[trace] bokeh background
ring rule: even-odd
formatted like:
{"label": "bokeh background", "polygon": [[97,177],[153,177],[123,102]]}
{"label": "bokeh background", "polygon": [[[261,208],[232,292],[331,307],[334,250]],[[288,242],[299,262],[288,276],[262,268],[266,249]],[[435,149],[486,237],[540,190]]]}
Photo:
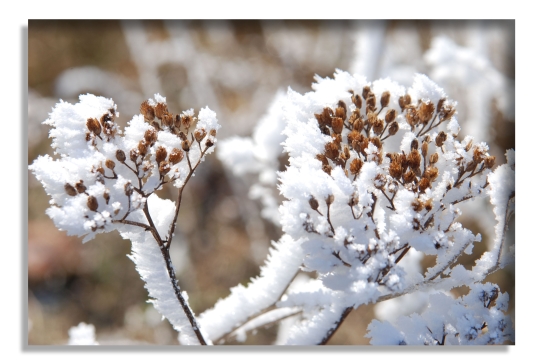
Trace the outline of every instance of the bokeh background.
{"label": "bokeh background", "polygon": [[[301,93],[310,91],[314,76],[332,77],[336,68],[365,75],[369,81],[388,76],[406,86],[411,85],[414,73],[425,73],[443,87],[450,98],[458,101],[458,117],[464,133],[487,142],[499,165],[505,162],[504,151],[515,146],[515,66],[514,21],[257,21],[200,21],[82,21],[30,20],[28,28],[28,164],[39,155],[52,154],[47,127],[41,124],[59,99],[75,103],[81,93],[92,93],[114,99],[118,107],[121,127],[138,112],[140,103],[158,93],[166,97],[170,111],[175,113],[208,106],[215,111],[222,126],[218,134],[218,149],[222,140],[235,135],[251,137],[254,127],[266,113],[277,92],[290,88]],[[28,344],[33,345],[66,344],[70,327],[82,322],[94,324],[98,343],[104,344],[177,344],[176,333],[147,302],[147,294],[132,262],[126,256],[130,251],[130,243],[115,233],[103,234],[86,244],[57,230],[45,213],[49,199],[38,181],[28,173]],[[182,289],[188,292],[193,310],[198,314],[229,293],[230,288],[258,274],[272,241],[281,237],[281,228],[261,215],[263,200],[248,197],[250,187],[259,181],[257,175],[236,175],[213,153],[200,167],[186,189],[172,254]],[[484,237],[464,263],[469,266],[479,257],[493,237],[494,220],[490,210],[477,205],[464,210],[461,222]],[[373,304],[354,311],[331,340],[330,344],[367,344],[366,326],[375,316]],[[515,321],[515,291],[514,266],[488,277],[510,295],[510,314]],[[278,328],[269,327],[248,336],[246,344],[271,344]],[[515,222],[513,217],[507,239],[509,245],[514,243]],[[280,169],[285,167],[286,157],[279,155]],[[174,196],[173,191],[165,190],[163,197]],[[455,294],[467,293],[461,288]],[[433,264],[425,259],[423,265]]]}

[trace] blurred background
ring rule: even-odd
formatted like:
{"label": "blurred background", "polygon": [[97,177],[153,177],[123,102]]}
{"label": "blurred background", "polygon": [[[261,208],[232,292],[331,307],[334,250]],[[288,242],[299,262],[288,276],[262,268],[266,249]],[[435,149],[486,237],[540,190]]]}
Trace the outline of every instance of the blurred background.
{"label": "blurred background", "polygon": [[[233,136],[252,138],[255,126],[263,119],[277,95],[289,87],[300,93],[309,92],[315,76],[332,77],[336,68],[366,76],[369,81],[387,76],[407,87],[411,85],[414,73],[424,73],[444,88],[449,97],[458,101],[458,118],[464,135],[473,135],[476,141],[486,141],[498,164],[505,163],[505,149],[515,148],[515,66],[514,21],[217,21],[74,21],[28,20],[28,164],[44,153],[53,155],[47,127],[41,124],[59,99],[75,103],[81,93],[92,93],[113,99],[117,103],[122,128],[139,110],[140,103],[158,93],[166,97],[170,111],[174,113],[208,106],[216,112],[222,127],[218,133],[218,152],[222,141]],[[115,233],[103,234],[86,244],[57,230],[45,212],[50,200],[39,183],[30,172],[28,178],[28,344],[33,345],[65,344],[68,340],[68,330],[81,322],[94,324],[99,344],[177,344],[177,334],[147,301],[147,294],[132,262],[126,256],[130,251],[130,243]],[[248,283],[250,278],[259,274],[272,240],[278,240],[282,232],[272,215],[261,214],[262,209],[282,203],[279,197],[255,193],[263,182],[256,173],[234,173],[228,163],[223,164],[214,152],[199,168],[185,190],[176,236],[171,253],[182,289],[188,292],[193,310],[198,314],[211,307],[235,285]],[[494,218],[487,199],[465,208],[461,221],[467,227],[482,234],[484,240],[464,262],[469,267],[493,238]],[[331,340],[330,344],[367,344],[366,326],[376,315],[373,304],[354,311]],[[515,298],[514,266],[488,277],[510,295],[510,314],[514,320]],[[248,335],[247,344],[268,344],[274,342],[277,326]],[[286,157],[279,152],[273,165],[285,169]],[[509,245],[514,243],[515,222],[513,217],[507,239]],[[173,191],[165,190],[163,197],[174,196]],[[433,262],[423,259],[424,266]],[[460,288],[455,294],[467,293]]]}

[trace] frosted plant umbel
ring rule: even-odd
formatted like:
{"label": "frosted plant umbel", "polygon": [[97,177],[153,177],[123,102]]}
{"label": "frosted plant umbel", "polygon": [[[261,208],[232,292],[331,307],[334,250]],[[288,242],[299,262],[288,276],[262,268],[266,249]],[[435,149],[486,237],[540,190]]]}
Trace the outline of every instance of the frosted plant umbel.
{"label": "frosted plant umbel", "polygon": [[[53,126],[50,133],[55,151],[61,157],[40,156],[30,167],[51,197],[51,207],[46,211],[57,227],[71,235],[83,236],[84,243],[99,233],[118,230],[124,238],[130,239],[132,243],[132,253],[130,257],[135,263],[156,308],[180,333],[181,344],[206,344],[206,340],[189,306],[187,295],[180,291],[169,253],[184,188],[206,154],[213,152],[216,133],[219,128],[215,113],[206,107],[195,117],[192,109],[177,115],[170,114],[165,98],[159,95],[142,103],[139,115],[134,116],[122,133],[115,121],[117,114],[113,100],[88,94],[80,96],[80,102],[74,105],[62,101],[56,105],[45,124]],[[154,193],[168,183],[178,189],[177,201],[163,200]]]}
{"label": "frosted plant umbel", "polygon": [[[367,329],[372,344],[405,345],[501,344],[506,341],[515,342],[513,324],[507,315],[508,293],[501,293],[497,284],[481,282],[490,274],[513,262],[513,248],[505,248],[505,232],[515,204],[515,152],[507,151],[507,164],[498,167],[485,142],[459,137],[460,127],[456,119],[456,104],[443,90],[424,75],[416,75],[410,89],[386,79],[370,82],[364,77],[337,70],[333,79],[317,77],[312,91],[303,95],[291,90],[280,96],[268,119],[281,121],[285,125],[283,146],[290,159],[287,169],[278,173],[279,190],[284,199],[276,216],[284,234],[272,247],[259,275],[246,286],[239,285],[212,307],[195,318],[186,295],[179,290],[169,255],[169,251],[184,187],[206,154],[214,150],[218,126],[215,114],[206,107],[196,117],[191,109],[179,115],[169,114],[165,99],[158,95],[142,104],[140,114],[134,117],[122,134],[115,122],[116,108],[112,100],[83,94],[78,104],[58,103],[46,123],[52,126],[51,136],[59,158],[39,157],[30,167],[51,197],[52,206],[46,211],[58,228],[88,240],[98,233],[116,229],[132,242],[132,258],[157,309],[178,329],[181,344],[211,344],[233,339],[244,342],[247,332],[275,322],[281,322],[276,344],[309,345],[326,344],[355,308],[419,292],[424,297],[421,312],[386,322],[374,320]],[[463,227],[458,220],[466,201],[489,198],[496,218],[495,237],[484,254],[468,269],[458,262],[461,256],[471,254],[474,244],[483,244],[481,235]],[[251,147],[239,151],[229,142],[219,157],[233,170],[259,172],[259,165],[239,165],[253,161]],[[180,190],[176,201],[162,200],[153,193],[169,183]],[[411,252],[435,257],[436,263],[421,274]],[[450,290],[463,286],[469,287],[469,294],[455,299]],[[262,143],[283,139],[275,135],[261,138]]]}

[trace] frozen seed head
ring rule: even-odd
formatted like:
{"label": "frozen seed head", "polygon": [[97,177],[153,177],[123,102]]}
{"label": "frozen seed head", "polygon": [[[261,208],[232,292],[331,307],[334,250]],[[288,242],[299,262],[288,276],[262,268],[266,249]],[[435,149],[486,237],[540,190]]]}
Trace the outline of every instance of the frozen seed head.
{"label": "frozen seed head", "polygon": [[383,131],[385,127],[384,121],[381,119],[377,119],[373,124],[372,128],[375,134],[381,134]]}
{"label": "frozen seed head", "polygon": [[172,164],[176,164],[180,162],[183,158],[184,156],[183,152],[179,149],[178,148],[174,148],[170,154],[168,158],[168,161]]}
{"label": "frozen seed head", "polygon": [[214,143],[211,139],[207,139],[205,144],[208,148],[213,146],[214,144]]}
{"label": "frozen seed head", "polygon": [[363,99],[365,99],[366,100],[368,96],[371,91],[370,87],[368,86],[364,86],[362,92]]}
{"label": "frozen seed head", "polygon": [[161,102],[159,102],[155,107],[154,109],[155,115],[158,119],[162,119],[164,115],[168,113],[168,108],[166,104]]}
{"label": "frozen seed head", "polygon": [[197,140],[198,144],[199,143],[204,139],[207,133],[206,132],[204,129],[199,129],[194,132],[195,139]]}
{"label": "frozen seed head", "polygon": [[[332,120],[332,128],[334,132],[335,133],[340,135],[343,129],[343,119],[340,117],[333,117]],[[338,109],[340,109],[339,107]]]}
{"label": "frozen seed head", "polygon": [[126,159],[126,156],[124,151],[120,149],[119,148],[116,152],[116,158],[119,162],[124,163]]}
{"label": "frozen seed head", "polygon": [[107,189],[105,192],[104,190],[103,197],[105,200],[106,204],[109,204],[110,196],[109,192],[108,191]]}
{"label": "frozen seed head", "polygon": [[85,193],[87,189],[82,180],[80,180],[80,181],[76,183],[75,187],[78,193]]}
{"label": "frozen seed head", "polygon": [[438,161],[439,157],[438,153],[434,152],[436,153],[433,153],[430,157],[429,161],[431,164],[435,164]]}
{"label": "frozen seed head", "polygon": [[210,135],[213,137],[215,137],[217,132],[216,129],[212,129],[210,132]]}
{"label": "frozen seed head", "polygon": [[435,108],[433,103],[429,101],[425,102],[422,102],[419,107],[417,112],[420,122],[424,124],[428,123],[431,119],[434,113]]}
{"label": "frozen seed head", "polygon": [[492,169],[495,163],[495,157],[493,156],[489,156],[484,159],[484,164],[486,168],[491,169]]}
{"label": "frozen seed head", "polygon": [[185,152],[189,152],[191,144],[189,141],[190,140],[184,139],[186,140],[183,140],[182,144],[182,148]]}
{"label": "frozen seed head", "polygon": [[390,135],[394,135],[398,132],[399,128],[399,124],[395,121],[394,122],[393,121],[389,127],[388,131]]}
{"label": "frozen seed head", "polygon": [[357,109],[361,109],[362,107],[362,103],[363,99],[362,99],[361,95],[357,94],[353,94],[355,95],[352,95],[352,101],[355,105]]}
{"label": "frozen seed head", "polygon": [[164,125],[169,128],[173,126],[174,124],[174,119],[173,115],[169,113],[165,113],[161,119],[163,124]]}
{"label": "frozen seed head", "polygon": [[108,158],[105,162],[106,167],[111,170],[113,170],[115,167],[115,162],[109,159]]}
{"label": "frozen seed head", "polygon": [[124,187],[124,191],[126,196],[130,196],[133,192],[133,187],[131,183],[129,182],[127,182]]}
{"label": "frozen seed head", "polygon": [[167,155],[167,151],[164,147],[160,146],[156,149],[155,157],[157,164],[159,164],[164,161],[166,160]]}
{"label": "frozen seed head", "polygon": [[64,186],[65,192],[70,196],[76,196],[78,193],[74,187],[68,183],[67,182]]}
{"label": "frozen seed head", "polygon": [[426,192],[424,191],[431,186],[430,182],[427,178],[423,177],[424,178],[421,178],[418,185],[419,189],[420,192],[422,193]]}
{"label": "frozen seed head", "polygon": [[407,106],[411,104],[411,96],[408,94],[405,95],[400,97],[399,98],[399,106],[400,106],[402,111],[404,111]]}
{"label": "frozen seed head", "polygon": [[327,196],[325,200],[326,203],[329,207],[334,201],[334,195],[331,194]]}
{"label": "frozen seed head", "polygon": [[134,148],[130,150],[130,160],[135,163],[136,163],[139,155],[138,153],[138,149],[136,148]]}
{"label": "frozen seed head", "polygon": [[396,116],[396,111],[395,109],[391,109],[389,110],[388,110],[385,116],[385,120],[388,124],[395,120]]}
{"label": "frozen seed head", "polygon": [[159,171],[160,175],[164,175],[168,173],[169,172],[171,168],[169,163],[165,161],[161,161],[159,167]]}
{"label": "frozen seed head", "polygon": [[146,155],[148,150],[148,146],[146,144],[145,140],[141,140],[138,145],[138,151],[141,156],[145,156]]}
{"label": "frozen seed head", "polygon": [[319,204],[318,202],[313,195],[312,195],[309,201],[309,204],[312,209],[316,211],[318,211]]}
{"label": "frozen seed head", "polygon": [[88,118],[87,121],[86,125],[89,131],[90,131],[95,135],[100,135],[101,131],[101,127],[99,121],[95,118]]}
{"label": "frozen seed head", "polygon": [[98,207],[98,202],[95,196],[89,196],[87,200],[87,207],[92,211],[97,211]]}
{"label": "frozen seed head", "polygon": [[146,121],[151,122],[153,121],[155,117],[155,113],[154,108],[150,105],[148,99],[141,104],[140,108],[140,112],[143,116]]}
{"label": "frozen seed head", "polygon": [[382,108],[388,106],[390,101],[390,92],[388,91],[384,91],[381,96],[380,103]]}
{"label": "frozen seed head", "polygon": [[411,145],[411,150],[418,149],[419,145],[418,139],[416,138],[412,140]]}
{"label": "frozen seed head", "polygon": [[436,145],[440,148],[447,139],[447,134],[443,131],[442,131],[436,136],[435,141]]}
{"label": "frozen seed head", "polygon": [[360,158],[356,158],[351,161],[349,169],[350,169],[351,174],[356,175],[359,173],[362,167],[363,163]]}
{"label": "frozen seed head", "polygon": [[149,129],[145,131],[144,138],[146,145],[151,146],[153,146],[157,139],[157,132],[153,129]]}
{"label": "frozen seed head", "polygon": [[428,144],[427,142],[423,142],[422,144],[421,151],[423,156],[426,157],[428,152]]}

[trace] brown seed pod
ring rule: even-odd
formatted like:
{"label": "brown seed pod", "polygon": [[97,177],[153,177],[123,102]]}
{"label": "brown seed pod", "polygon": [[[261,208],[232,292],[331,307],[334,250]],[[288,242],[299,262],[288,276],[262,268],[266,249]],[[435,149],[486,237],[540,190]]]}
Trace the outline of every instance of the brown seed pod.
{"label": "brown seed pod", "polygon": [[106,190],[105,192],[104,190],[103,196],[106,202],[106,204],[109,204],[110,196],[109,192]]}
{"label": "brown seed pod", "polygon": [[166,160],[167,155],[167,151],[163,146],[159,146],[156,151],[155,156],[156,161],[159,166],[161,162]]}
{"label": "brown seed pod", "polygon": [[395,109],[391,109],[389,110],[388,110],[385,116],[385,120],[388,124],[395,120],[396,116],[396,111]]}
{"label": "brown seed pod", "polygon": [[360,171],[362,167],[363,163],[359,158],[356,158],[351,161],[349,169],[350,171],[353,175],[357,175]]}
{"label": "brown seed pod", "polygon": [[174,120],[174,127],[177,129],[181,128],[181,124],[182,124],[181,120],[181,116],[180,114],[176,114]]}
{"label": "brown seed pod", "polygon": [[182,146],[181,144],[183,150],[186,152],[188,152],[190,150],[191,144],[188,139],[184,140],[183,139]]}
{"label": "brown seed pod", "polygon": [[429,160],[430,164],[434,164],[438,161],[439,157],[438,153],[435,153],[431,155]]}
{"label": "brown seed pod", "polygon": [[210,132],[210,135],[213,137],[215,137],[217,132],[216,129],[212,129]]}
{"label": "brown seed pod", "polygon": [[[340,106],[336,108],[335,112],[335,116],[338,118],[342,119],[342,121],[345,121],[346,119],[346,110],[344,107]],[[342,101],[339,101],[339,105],[341,102],[344,103]],[[345,106],[345,103],[344,104]]]}
{"label": "brown seed pod", "polygon": [[431,120],[434,113],[435,107],[433,103],[429,101],[427,102],[422,102],[419,106],[419,107],[417,111],[418,117],[421,123],[425,124],[429,122]]}
{"label": "brown seed pod", "polygon": [[174,122],[174,116],[170,113],[165,113],[162,118],[161,120],[163,125],[170,128],[171,127],[173,126]]}
{"label": "brown seed pod", "polygon": [[309,201],[310,206],[313,210],[318,211],[319,204],[318,202],[313,195],[312,195]]}
{"label": "brown seed pod", "polygon": [[115,162],[109,159],[108,158],[105,162],[106,167],[109,169],[113,170],[115,166]]}
{"label": "brown seed pod", "polygon": [[126,196],[130,196],[133,192],[133,187],[131,183],[129,182],[127,182],[124,187],[124,191]]}
{"label": "brown seed pod", "polygon": [[392,161],[389,167],[389,174],[394,178],[398,180],[400,180],[401,177],[403,172],[402,166],[399,162],[395,161]]}
{"label": "brown seed pod", "polygon": [[371,137],[370,139],[369,137],[369,142],[370,142],[376,146],[378,150],[380,150],[382,149],[382,145],[381,141],[379,137]]}
{"label": "brown seed pod", "polygon": [[87,189],[82,180],[80,180],[80,181],[76,183],[75,187],[78,193],[85,193]]}
{"label": "brown seed pod", "polygon": [[164,175],[168,173],[169,172],[171,168],[169,163],[165,161],[161,161],[159,167],[159,171],[160,175]]}
{"label": "brown seed pod", "polygon": [[168,113],[168,108],[166,104],[161,102],[159,102],[155,107],[154,109],[155,115],[158,119],[162,119],[163,116]]}
{"label": "brown seed pod", "polygon": [[389,134],[390,135],[394,135],[398,132],[399,128],[399,126],[398,122],[395,121],[391,123],[388,130]]}
{"label": "brown seed pod", "polygon": [[138,145],[138,151],[141,156],[145,156],[146,155],[148,150],[148,146],[146,144],[144,140],[140,140],[139,144]]}
{"label": "brown seed pod", "polygon": [[435,142],[438,147],[441,147],[443,144],[447,139],[447,134],[443,131],[441,131],[437,136],[435,139]]}
{"label": "brown seed pod", "polygon": [[350,154],[349,147],[346,145],[344,145],[343,149],[343,153],[346,157],[346,160],[350,158]]}
{"label": "brown seed pod", "polygon": [[136,163],[139,155],[138,153],[138,149],[136,148],[132,149],[131,148],[130,155],[130,160],[135,163]]}
{"label": "brown seed pod", "polygon": [[411,150],[418,149],[419,147],[419,142],[417,138],[416,138],[412,140],[411,145]]}
{"label": "brown seed pod", "polygon": [[427,179],[432,182],[438,177],[439,169],[433,166],[429,166],[425,171],[423,177],[427,178]]}
{"label": "brown seed pod", "polygon": [[330,159],[333,160],[335,160],[339,155],[338,145],[337,144],[333,142],[330,142],[325,145],[325,156]]}
{"label": "brown seed pod", "polygon": [[205,144],[208,148],[213,146],[214,145],[214,141],[210,139],[207,139]]}
{"label": "brown seed pod", "polygon": [[73,196],[77,195],[77,191],[76,190],[73,186],[68,183],[67,182],[64,186],[65,191],[69,196]]}
{"label": "brown seed pod", "polygon": [[148,103],[150,102],[146,100],[141,104],[140,108],[140,112],[143,116],[146,121],[151,122],[154,120],[155,116],[154,108]]}
{"label": "brown seed pod", "polygon": [[348,202],[348,205],[352,207],[358,204],[359,202],[359,197],[357,193],[353,193],[350,198]]}
{"label": "brown seed pod", "polygon": [[95,118],[88,118],[87,121],[86,125],[89,131],[90,131],[95,135],[100,135],[101,131],[101,127],[99,121]]}
{"label": "brown seed pod", "polygon": [[95,211],[96,212],[98,208],[98,202],[96,198],[97,197],[92,196],[88,196],[87,202],[87,206],[91,211]]}
{"label": "brown seed pod", "polygon": [[413,169],[419,168],[420,166],[421,160],[421,156],[418,150],[416,149],[412,149],[410,153],[408,154],[407,159],[408,165]]}
{"label": "brown seed pod", "polygon": [[381,119],[377,119],[373,124],[372,128],[375,134],[381,134],[383,131],[385,127],[384,121]]}
{"label": "brown seed pod", "polygon": [[331,122],[332,126],[333,132],[337,134],[341,134],[344,125],[343,123],[343,119],[340,117],[333,117]]}
{"label": "brown seed pod", "polygon": [[419,212],[423,209],[424,205],[420,199],[415,199],[411,204],[412,207],[414,211]]}
{"label": "brown seed pod", "polygon": [[363,99],[367,100],[368,95],[371,91],[370,87],[368,86],[364,86],[362,93]]}
{"label": "brown seed pod", "polygon": [[355,105],[358,108],[356,109],[361,109],[362,107],[362,103],[363,99],[362,98],[359,94],[354,94],[356,95],[352,96],[352,101]]}
{"label": "brown seed pod", "polygon": [[424,178],[421,178],[418,185],[419,189],[420,192],[424,193],[426,189],[430,187],[431,186],[430,182],[427,178],[423,177]]}
{"label": "brown seed pod", "polygon": [[487,169],[492,169],[495,163],[495,157],[493,156],[489,156],[484,159],[484,164]]}
{"label": "brown seed pod", "polygon": [[184,128],[189,129],[191,126],[193,122],[193,117],[188,115],[182,115],[181,120],[181,122]]}
{"label": "brown seed pod", "polygon": [[366,101],[367,109],[367,115],[369,111],[370,111],[374,112],[376,109],[376,100],[375,95],[371,92],[370,92],[367,97]]}
{"label": "brown seed pod", "polygon": [[149,129],[145,131],[144,137],[145,143],[149,146],[153,146],[157,139],[157,132],[153,129]]}
{"label": "brown seed pod", "polygon": [[168,161],[172,164],[176,164],[180,162],[183,158],[184,156],[183,152],[179,149],[178,148],[174,148],[170,154],[168,158]]}
{"label": "brown seed pod", "polygon": [[433,206],[432,199],[428,199],[425,203],[425,209],[428,211],[432,210]]}
{"label": "brown seed pod", "polygon": [[364,126],[364,124],[361,118],[358,118],[354,121],[353,126],[353,130],[358,131],[356,132],[361,132]]}
{"label": "brown seed pod", "polygon": [[324,166],[329,164],[328,161],[328,159],[324,156],[326,155],[321,154],[317,154],[316,157],[316,159],[320,161],[322,164]]}
{"label": "brown seed pod", "polygon": [[327,205],[331,205],[334,201],[334,195],[331,194],[326,197],[325,201]]}
{"label": "brown seed pod", "polygon": [[425,158],[427,156],[428,152],[428,142],[423,142],[421,148],[422,154]]}
{"label": "brown seed pod", "polygon": [[414,107],[407,107],[406,110],[405,114],[406,120],[410,126],[414,127],[418,124],[420,120],[419,121],[418,115]]}
{"label": "brown seed pod", "polygon": [[322,120],[325,125],[331,127],[332,125],[332,118],[333,112],[331,108],[327,107],[325,107],[322,112],[321,117]]}
{"label": "brown seed pod", "polygon": [[204,129],[199,129],[194,132],[195,139],[197,140],[198,144],[199,143],[203,140],[207,133],[206,132]]}
{"label": "brown seed pod", "polygon": [[402,111],[404,111],[404,110],[407,106],[411,104],[411,96],[408,94],[405,95],[400,97],[399,100],[399,106],[400,106]]}
{"label": "brown seed pod", "polygon": [[323,167],[322,165],[322,170],[329,175],[331,175],[332,167],[329,165],[324,165]]}
{"label": "brown seed pod", "polygon": [[125,162],[126,158],[124,151],[119,149],[119,150],[116,151],[116,159],[121,162]]}
{"label": "brown seed pod", "polygon": [[413,170],[408,170],[407,172],[403,174],[403,178],[405,182],[406,183],[410,183],[416,180],[416,175]]}
{"label": "brown seed pod", "polygon": [[380,101],[381,107],[386,107],[389,105],[390,97],[390,92],[388,91],[386,91],[382,93]]}

